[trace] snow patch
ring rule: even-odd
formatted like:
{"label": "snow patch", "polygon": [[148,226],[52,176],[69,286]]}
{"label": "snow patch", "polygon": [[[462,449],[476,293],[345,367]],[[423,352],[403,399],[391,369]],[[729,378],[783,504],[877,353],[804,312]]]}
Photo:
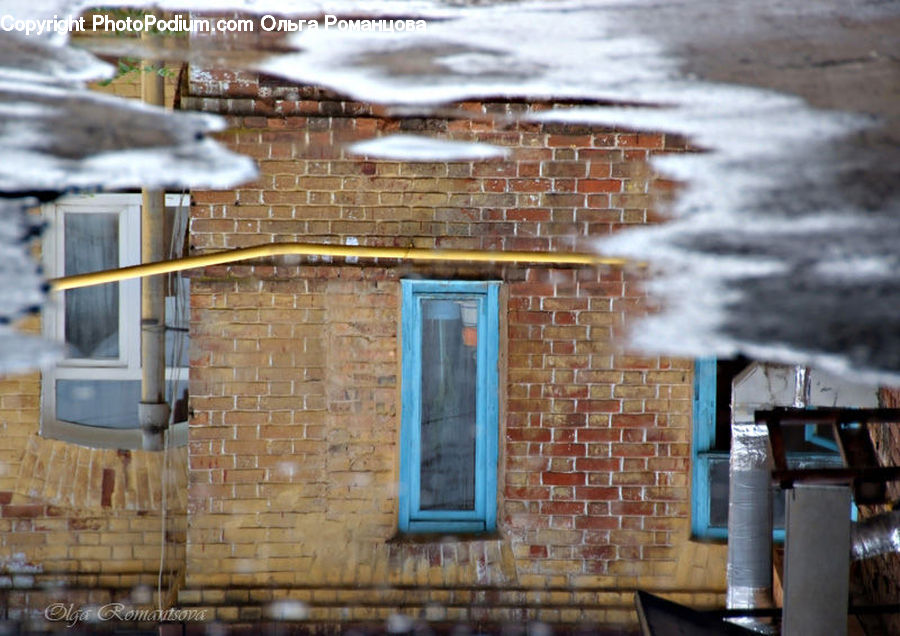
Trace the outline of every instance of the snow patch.
{"label": "snow patch", "polygon": [[409,135],[398,134],[378,138],[352,144],[349,148],[350,153],[374,158],[410,161],[454,161],[481,160],[507,157],[508,149],[484,143],[452,141]]}

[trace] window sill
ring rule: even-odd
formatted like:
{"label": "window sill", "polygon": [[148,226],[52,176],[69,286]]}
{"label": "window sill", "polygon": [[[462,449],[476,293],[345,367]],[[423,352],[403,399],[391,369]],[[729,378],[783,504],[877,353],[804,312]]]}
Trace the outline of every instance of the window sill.
{"label": "window sill", "polygon": [[451,532],[397,532],[390,538],[386,542],[386,544],[423,544],[446,543],[464,543],[484,541],[494,541],[503,539],[502,534],[497,530],[477,532],[461,532],[457,533]]}

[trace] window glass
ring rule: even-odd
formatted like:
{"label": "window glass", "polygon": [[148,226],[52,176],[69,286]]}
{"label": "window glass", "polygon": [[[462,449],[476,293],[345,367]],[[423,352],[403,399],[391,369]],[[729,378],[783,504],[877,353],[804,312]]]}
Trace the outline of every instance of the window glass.
{"label": "window glass", "polygon": [[91,426],[107,428],[132,428],[136,425],[138,413],[137,405],[141,398],[140,381],[88,380],[57,380],[56,385],[56,405],[59,418],[69,422]]}
{"label": "window glass", "polygon": [[712,526],[727,527],[727,519],[729,496],[729,461],[727,456],[723,458],[715,458],[710,461],[709,476],[709,522]]}
{"label": "window glass", "polygon": [[[73,379],[56,381],[56,406],[59,419],[72,423],[101,428],[130,429],[139,427],[138,406],[141,399],[141,380],[91,380]],[[173,407],[174,422],[187,421],[187,382],[166,382],[166,398]],[[178,391],[178,399],[172,404],[172,388]]]}
{"label": "window glass", "polygon": [[[65,312],[64,317],[65,340],[69,347],[69,358],[114,359],[119,358],[119,283],[109,283],[103,285],[67,290],[64,299]],[[64,275],[73,275],[117,267],[119,245],[118,218],[117,214],[99,213],[73,213],[64,215]]]}
{"label": "window glass", "polygon": [[[422,340],[421,405],[420,507],[424,510],[473,510],[475,503],[476,353],[477,332],[474,303],[469,300],[423,300]],[[469,326],[464,326],[462,314],[464,309],[472,314]]]}

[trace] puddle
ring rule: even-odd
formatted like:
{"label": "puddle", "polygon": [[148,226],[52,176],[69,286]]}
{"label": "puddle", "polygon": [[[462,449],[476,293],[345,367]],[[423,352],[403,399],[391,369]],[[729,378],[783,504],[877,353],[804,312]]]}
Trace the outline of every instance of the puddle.
{"label": "puddle", "polygon": [[[807,362],[844,373],[892,380],[900,378],[900,278],[895,247],[900,241],[900,140],[896,28],[900,25],[900,8],[891,3],[761,3],[723,15],[715,2],[603,2],[505,3],[474,7],[423,1],[411,3],[165,0],[156,4],[168,9],[243,10],[257,14],[256,26],[277,13],[306,18],[424,20],[428,28],[380,32],[334,28],[197,39],[191,49],[166,44],[166,59],[212,60],[322,85],[355,98],[425,113],[457,99],[503,96],[594,101],[629,105],[549,113],[546,118],[683,133],[710,152],[661,159],[659,169],[688,183],[671,210],[674,220],[664,226],[633,229],[597,244],[601,252],[651,261],[657,274],[652,288],[665,310],[635,327],[635,344],[647,350],[690,355],[744,353],[787,362]],[[251,162],[224,151],[205,136],[221,123],[194,113],[167,113],[86,92],[79,83],[103,71],[85,52],[60,47],[60,33],[46,40],[4,32],[0,34],[0,150],[6,160],[0,170],[0,191],[16,200],[4,203],[9,230],[3,249],[11,256],[0,289],[23,296],[8,303],[7,321],[40,303],[40,280],[21,255],[22,195],[48,198],[66,190],[154,185],[225,188],[252,175]],[[85,3],[61,0],[40,4],[16,0],[3,9],[18,18],[64,15]],[[409,144],[391,148],[382,140],[373,147],[382,153],[445,152],[428,143]],[[4,346],[0,369],[10,369],[26,353]],[[27,271],[28,289],[7,284]],[[88,44],[107,53],[122,43]]]}

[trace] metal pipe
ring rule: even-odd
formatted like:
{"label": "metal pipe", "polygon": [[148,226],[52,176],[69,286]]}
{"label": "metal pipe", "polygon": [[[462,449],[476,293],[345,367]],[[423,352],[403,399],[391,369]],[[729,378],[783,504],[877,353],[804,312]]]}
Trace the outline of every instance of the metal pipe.
{"label": "metal pipe", "polygon": [[[141,281],[141,399],[138,410],[138,416],[142,431],[142,445],[145,450],[161,450],[164,446],[164,438],[169,422],[169,409],[165,393],[165,279],[161,277],[145,278]],[[142,193],[141,226],[141,260],[145,263],[161,262],[165,254],[164,215],[165,194],[162,190],[143,188]],[[141,87],[142,102],[156,106],[165,106],[163,78],[160,73],[160,63],[150,60],[142,60]],[[141,36],[144,41],[150,40],[150,34],[145,31]]]}
{"label": "metal pipe", "polygon": [[808,408],[810,403],[810,368],[802,365],[795,366],[795,393],[793,406],[796,408]]}
{"label": "metal pipe", "polygon": [[168,260],[53,279],[50,283],[52,291],[60,291],[118,281],[222,264],[281,255],[324,256],[343,258],[380,258],[416,261],[459,262],[527,263],[555,265],[601,265],[620,267],[627,265],[644,266],[643,263],[632,262],[622,258],[603,257],[595,254],[571,252],[487,251],[479,250],[375,247],[305,243],[268,243],[263,245],[222,251],[177,259]]}
{"label": "metal pipe", "polygon": [[900,552],[900,510],[896,510],[856,523],[851,528],[851,558],[856,561],[891,552]]}
{"label": "metal pipe", "polygon": [[728,530],[727,593],[726,604],[728,608],[740,609],[772,606],[772,576],[771,543],[773,523],[772,516],[771,471],[768,453],[767,427],[753,424],[732,424]]}
{"label": "metal pipe", "polygon": [[[772,512],[771,465],[767,427],[745,418],[771,396],[760,395],[750,379],[759,367],[759,363],[753,363],[750,368],[734,378],[732,385],[731,432],[727,561],[726,572],[727,581],[726,606],[730,609],[753,609],[773,606],[772,538],[773,524]],[[731,621],[756,632],[772,633],[772,626],[758,619],[744,618]]]}

